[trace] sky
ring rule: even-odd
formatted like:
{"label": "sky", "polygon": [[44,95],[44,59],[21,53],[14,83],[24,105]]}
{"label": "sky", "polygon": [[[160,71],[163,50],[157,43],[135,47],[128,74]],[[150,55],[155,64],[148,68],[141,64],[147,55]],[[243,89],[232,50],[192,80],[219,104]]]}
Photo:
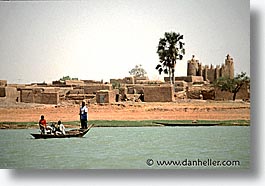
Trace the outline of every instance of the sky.
{"label": "sky", "polygon": [[140,63],[146,71],[150,79],[163,79],[164,75],[160,75],[155,68],[159,61],[157,50],[159,39],[163,37],[165,32],[176,32],[184,35],[186,54],[182,61],[177,61],[175,76],[187,76],[187,62],[193,55],[204,65],[218,65],[224,63],[227,53],[234,57],[235,73],[246,72],[250,75],[250,9],[249,0],[125,0],[88,0],[86,1],[23,1],[0,2],[0,79],[4,79],[11,83],[51,82],[65,76],[75,77],[81,79],[103,80],[107,82],[112,78],[121,78],[129,76],[129,71]]}

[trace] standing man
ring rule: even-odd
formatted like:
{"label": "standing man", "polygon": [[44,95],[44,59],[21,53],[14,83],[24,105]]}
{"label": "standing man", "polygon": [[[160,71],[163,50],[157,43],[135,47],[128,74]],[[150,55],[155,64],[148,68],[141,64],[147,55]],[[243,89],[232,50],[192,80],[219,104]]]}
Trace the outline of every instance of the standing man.
{"label": "standing man", "polygon": [[82,106],[80,108],[80,114],[79,112],[81,124],[81,129],[87,129],[87,124],[88,108],[86,106],[86,102],[84,101],[82,101]]}

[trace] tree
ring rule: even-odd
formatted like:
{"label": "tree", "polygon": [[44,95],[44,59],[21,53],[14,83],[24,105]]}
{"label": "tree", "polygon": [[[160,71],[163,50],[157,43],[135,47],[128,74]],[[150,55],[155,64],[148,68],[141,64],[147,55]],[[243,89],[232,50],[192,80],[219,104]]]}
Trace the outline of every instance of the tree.
{"label": "tree", "polygon": [[220,91],[228,91],[232,93],[233,93],[233,102],[236,98],[236,95],[239,91],[243,85],[247,83],[249,86],[250,80],[250,79],[246,74],[246,72],[242,72],[239,74],[237,74],[235,78],[231,79],[228,77],[221,77],[217,79],[214,83],[215,88],[216,87],[218,87],[222,90]]}
{"label": "tree", "polygon": [[144,77],[147,73],[142,67],[141,63],[140,65],[136,65],[133,69],[129,71],[130,75],[132,75],[136,77]]}
{"label": "tree", "polygon": [[69,76],[62,76],[64,77],[60,78],[60,81],[71,80],[78,80],[78,78],[72,78]]}
{"label": "tree", "polygon": [[164,34],[164,38],[160,38],[157,51],[159,58],[160,65],[159,63],[156,67],[156,68],[159,72],[160,76],[163,71],[165,74],[169,74],[170,81],[171,85],[175,83],[175,77],[174,77],[176,62],[178,60],[182,60],[184,55],[185,55],[185,50],[183,47],[185,43],[182,41],[184,36],[179,33],[171,32],[167,32]]}

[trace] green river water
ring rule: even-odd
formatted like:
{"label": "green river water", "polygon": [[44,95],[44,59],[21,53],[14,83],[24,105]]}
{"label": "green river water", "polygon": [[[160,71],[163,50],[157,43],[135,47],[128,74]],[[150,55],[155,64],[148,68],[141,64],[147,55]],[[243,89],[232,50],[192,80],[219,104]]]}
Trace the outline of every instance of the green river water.
{"label": "green river water", "polygon": [[0,130],[0,168],[9,169],[31,168],[38,169],[238,169],[250,167],[250,126],[217,126],[215,127],[116,127],[92,128],[83,138],[51,139],[33,139],[30,134],[40,132],[36,129]]}

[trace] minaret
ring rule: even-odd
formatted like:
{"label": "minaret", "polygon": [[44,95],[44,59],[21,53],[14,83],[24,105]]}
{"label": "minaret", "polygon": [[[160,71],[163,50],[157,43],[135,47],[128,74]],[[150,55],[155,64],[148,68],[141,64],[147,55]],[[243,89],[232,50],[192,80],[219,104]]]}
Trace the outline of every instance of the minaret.
{"label": "minaret", "polygon": [[225,60],[226,73],[227,73],[226,75],[231,79],[235,78],[234,77],[234,64],[233,59],[228,53]]}
{"label": "minaret", "polygon": [[187,74],[188,76],[192,75],[190,76],[195,76],[197,75],[198,67],[198,60],[195,60],[195,55],[192,55],[192,59],[190,60],[188,60]]}

